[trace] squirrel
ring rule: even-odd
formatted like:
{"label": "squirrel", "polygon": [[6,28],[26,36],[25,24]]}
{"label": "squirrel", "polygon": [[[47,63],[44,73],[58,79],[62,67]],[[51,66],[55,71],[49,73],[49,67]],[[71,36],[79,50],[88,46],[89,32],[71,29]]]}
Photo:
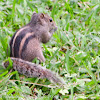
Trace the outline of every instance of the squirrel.
{"label": "squirrel", "polygon": [[[61,79],[56,76],[56,74],[51,71],[50,70],[45,68],[40,65],[33,63],[32,62],[33,59],[36,58],[41,62],[45,62],[45,59],[43,55],[42,49],[40,45],[42,43],[47,43],[51,38],[53,34],[57,29],[57,27],[55,23],[51,17],[47,14],[40,13],[36,13],[34,12],[30,21],[30,22],[15,32],[15,33],[12,37],[9,44],[10,44],[10,57],[13,63],[13,69],[18,71],[20,73],[26,75],[24,76],[32,77],[47,78],[47,79],[56,83],[60,83],[60,84],[64,83]],[[7,68],[9,65],[9,61],[7,61],[3,63],[4,68]]]}

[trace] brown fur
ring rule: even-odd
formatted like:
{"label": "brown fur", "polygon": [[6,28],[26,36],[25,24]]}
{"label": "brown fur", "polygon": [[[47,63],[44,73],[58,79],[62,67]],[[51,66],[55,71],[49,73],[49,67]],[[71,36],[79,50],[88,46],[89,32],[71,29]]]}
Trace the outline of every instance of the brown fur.
{"label": "brown fur", "polygon": [[14,45],[16,37],[20,34],[20,32],[24,30],[26,27],[24,27],[20,29],[15,36],[13,42],[11,50],[12,49],[12,53],[14,57],[14,52],[13,51],[14,51],[13,47],[14,49]]}
{"label": "brown fur", "polygon": [[22,49],[27,38],[33,34],[34,33],[29,33],[27,34],[26,34],[24,38],[22,40],[20,44],[19,52],[19,56],[21,59]]}
{"label": "brown fur", "polygon": [[28,43],[26,48],[24,52],[22,52],[22,57],[24,60],[31,61],[34,59],[32,58],[36,58],[40,60],[41,63],[41,61],[45,62],[45,59],[42,52],[42,47],[41,49],[40,44],[37,38],[32,38],[34,39],[31,39]]}

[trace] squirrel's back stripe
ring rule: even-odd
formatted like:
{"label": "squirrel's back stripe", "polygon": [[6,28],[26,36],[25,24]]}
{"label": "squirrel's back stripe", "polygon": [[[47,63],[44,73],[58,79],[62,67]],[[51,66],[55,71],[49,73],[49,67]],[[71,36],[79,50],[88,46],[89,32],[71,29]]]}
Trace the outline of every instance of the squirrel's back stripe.
{"label": "squirrel's back stripe", "polygon": [[28,27],[24,27],[20,29],[20,30],[15,33],[12,41],[13,41],[12,44],[12,48],[11,46],[12,52],[12,56],[14,56],[14,47],[16,38],[20,33],[22,31],[27,28],[29,27],[27,26]]}
{"label": "squirrel's back stripe", "polygon": [[31,32],[33,33],[27,33],[23,38],[20,44],[19,51],[19,56],[21,59],[22,50],[25,44],[24,44],[27,38],[33,35],[35,33]]}
{"label": "squirrel's back stripe", "polygon": [[28,33],[32,33],[32,30],[31,29],[26,27],[23,31],[20,32],[20,33],[16,38],[14,45],[14,57],[19,57],[19,51],[20,45],[23,39]]}
{"label": "squirrel's back stripe", "polygon": [[13,51],[14,49],[14,57],[19,57],[19,50],[20,44],[22,40],[27,33],[24,33],[20,34],[17,36],[15,41]]}
{"label": "squirrel's back stripe", "polygon": [[[35,37],[34,33],[33,35],[30,35],[25,41],[21,52],[23,52],[26,48],[28,43],[31,39],[35,38]],[[22,59],[23,59],[23,58],[22,57]]]}

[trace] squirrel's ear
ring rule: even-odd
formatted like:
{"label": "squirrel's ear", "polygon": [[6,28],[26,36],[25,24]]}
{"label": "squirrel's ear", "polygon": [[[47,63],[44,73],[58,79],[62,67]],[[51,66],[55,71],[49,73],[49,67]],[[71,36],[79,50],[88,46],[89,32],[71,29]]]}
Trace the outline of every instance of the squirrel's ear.
{"label": "squirrel's ear", "polygon": [[37,13],[35,12],[34,10],[33,15]]}
{"label": "squirrel's ear", "polygon": [[44,18],[44,14],[42,12],[40,15],[40,18],[44,19],[42,18]]}
{"label": "squirrel's ear", "polygon": [[34,12],[33,11],[32,18],[35,16],[36,16],[36,14],[38,13]]}
{"label": "squirrel's ear", "polygon": [[40,13],[39,16],[38,22],[39,21],[42,26],[44,22],[44,16],[46,16],[42,13]]}
{"label": "squirrel's ear", "polygon": [[34,11],[32,15],[33,16],[37,13]]}

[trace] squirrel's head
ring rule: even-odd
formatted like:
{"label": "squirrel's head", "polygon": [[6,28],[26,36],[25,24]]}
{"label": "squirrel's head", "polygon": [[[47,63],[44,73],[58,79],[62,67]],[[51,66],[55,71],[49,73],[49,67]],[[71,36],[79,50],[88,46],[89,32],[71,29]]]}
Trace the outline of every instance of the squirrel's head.
{"label": "squirrel's head", "polygon": [[51,17],[47,14],[40,13],[36,13],[34,12],[31,19],[30,23],[32,27],[36,27],[34,28],[40,31],[38,32],[37,33],[38,38],[39,37],[41,42],[44,43],[48,42],[50,39],[52,35],[57,29],[57,27],[55,23]]}
{"label": "squirrel's head", "polygon": [[57,29],[57,27],[55,23],[51,17],[47,14],[40,13],[39,15],[39,19],[42,25],[47,27],[50,33],[53,34]]}
{"label": "squirrel's head", "polygon": [[39,13],[34,12],[33,14],[30,22],[34,25],[40,25],[44,26],[48,29],[51,34],[53,34],[53,31],[54,33],[57,29],[57,27],[55,23],[51,17],[47,14]]}

